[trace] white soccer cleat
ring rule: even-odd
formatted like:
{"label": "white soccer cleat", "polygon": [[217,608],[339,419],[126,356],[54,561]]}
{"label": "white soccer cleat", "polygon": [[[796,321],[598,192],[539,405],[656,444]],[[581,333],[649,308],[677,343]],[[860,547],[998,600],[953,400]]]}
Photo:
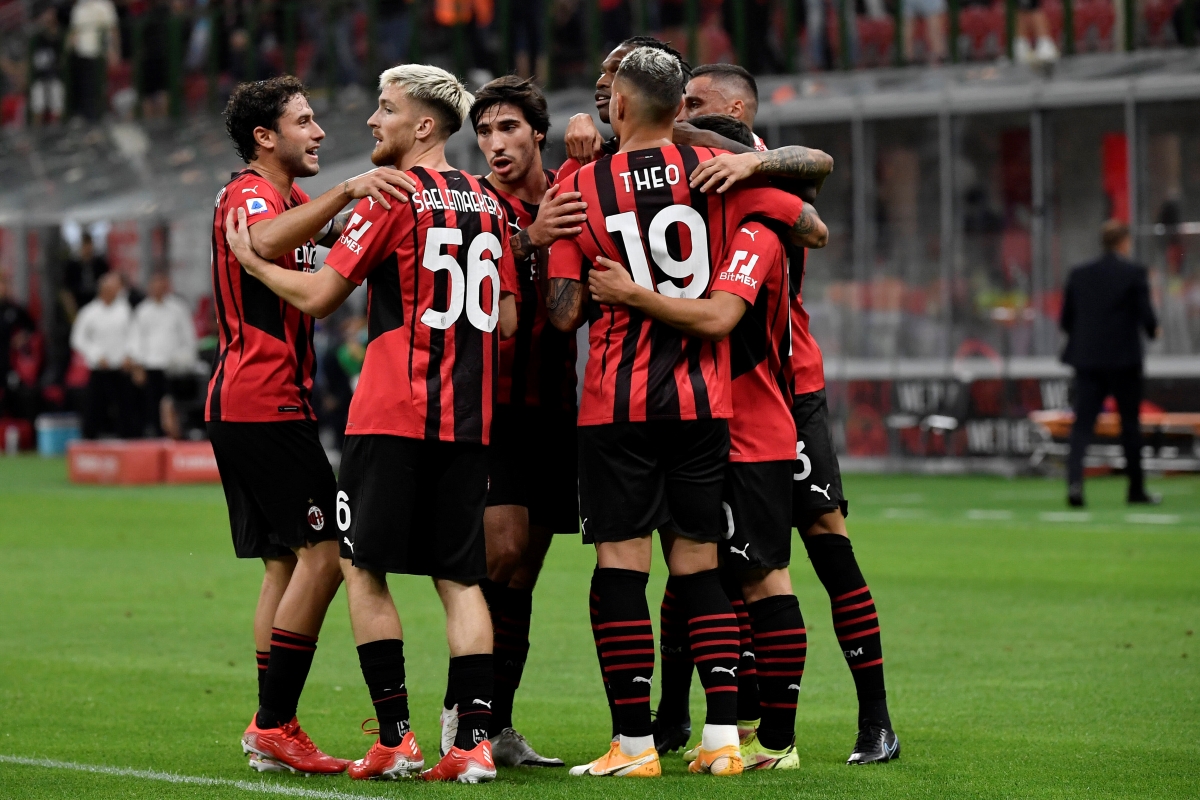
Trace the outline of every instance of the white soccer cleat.
{"label": "white soccer cleat", "polygon": [[457,704],[450,708],[443,708],[440,715],[441,735],[439,747],[439,755],[444,758],[454,745],[458,728],[458,710]]}

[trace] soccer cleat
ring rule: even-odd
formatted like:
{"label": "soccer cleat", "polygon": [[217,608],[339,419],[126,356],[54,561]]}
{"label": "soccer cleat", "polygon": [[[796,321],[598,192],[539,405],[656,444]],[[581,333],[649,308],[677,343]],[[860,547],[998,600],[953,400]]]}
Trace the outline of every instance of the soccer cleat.
{"label": "soccer cleat", "polygon": [[900,744],[893,729],[876,724],[868,724],[860,730],[852,753],[846,763],[850,765],[858,765],[874,763],[883,763],[899,757],[900,753]]}
{"label": "soccer cleat", "polygon": [[761,721],[759,718],[754,720],[737,720],[737,729],[739,742],[743,743],[749,740],[756,733]]}
{"label": "soccer cleat", "polygon": [[743,771],[743,762],[740,748],[734,745],[728,745],[713,751],[708,751],[699,746],[695,759],[689,764],[689,773],[696,773],[706,772],[716,776],[733,776],[740,775]]}
{"label": "soccer cleat", "polygon": [[682,755],[682,758],[685,763],[691,763],[695,761],[701,749],[701,745],[699,742],[697,745],[684,751]]}
{"label": "soccer cleat", "polygon": [[491,741],[485,739],[468,752],[452,745],[446,755],[432,768],[422,773],[421,777],[428,781],[454,781],[471,784],[492,781],[497,774],[495,763],[493,759]]}
{"label": "soccer cleat", "polygon": [[1127,496],[1127,504],[1161,505],[1162,500],[1162,495],[1143,491],[1139,493],[1132,493]]}
{"label": "soccer cleat", "polygon": [[348,769],[350,777],[357,780],[393,780],[418,776],[426,763],[412,731],[407,731],[403,737],[400,744],[394,747],[385,746],[378,739],[371,747],[364,757],[353,762]]}
{"label": "soccer cleat", "polygon": [[756,734],[741,743],[741,752],[744,770],[787,770],[800,768],[798,754],[795,748],[795,739],[785,748],[781,750],[771,750],[762,745],[757,736]]}
{"label": "soccer cleat", "polygon": [[251,753],[249,757],[249,767],[261,773],[268,772],[286,772],[288,769],[278,762],[268,758],[264,758],[255,753]]}
{"label": "soccer cleat", "polygon": [[[346,771],[351,761],[332,757],[319,751],[308,736],[300,727],[294,716],[289,722],[279,728],[262,729],[257,726],[256,718],[252,720],[242,737],[243,753],[258,755],[259,761],[268,760],[294,773],[309,774],[339,774]],[[274,771],[274,769],[261,769],[252,762],[251,766],[260,771]]]}
{"label": "soccer cleat", "polygon": [[661,717],[656,717],[653,723],[652,731],[656,748],[660,756],[673,752],[687,745],[692,733],[690,719],[686,719],[672,723],[663,721]]}
{"label": "soccer cleat", "polygon": [[636,756],[628,756],[621,752],[619,741],[613,741],[608,752],[603,756],[588,764],[572,768],[570,774],[578,776],[583,775],[600,777],[607,776],[641,778],[661,777],[661,765],[657,751],[653,746]]}
{"label": "soccer cleat", "polygon": [[441,735],[439,749],[439,756],[444,757],[454,745],[458,727],[458,721],[457,704],[450,708],[443,708],[440,715],[439,721],[441,729]]}
{"label": "soccer cleat", "polygon": [[[569,773],[572,776],[581,776],[585,774],[597,763],[601,760],[602,757],[587,763],[570,768]],[[614,738],[610,743],[609,753],[619,748],[619,738]]]}
{"label": "soccer cleat", "polygon": [[561,767],[565,765],[561,759],[544,757],[539,754],[530,746],[525,737],[511,727],[506,727],[498,734],[490,739],[492,746],[492,756],[497,765],[509,767],[525,766],[530,767]]}

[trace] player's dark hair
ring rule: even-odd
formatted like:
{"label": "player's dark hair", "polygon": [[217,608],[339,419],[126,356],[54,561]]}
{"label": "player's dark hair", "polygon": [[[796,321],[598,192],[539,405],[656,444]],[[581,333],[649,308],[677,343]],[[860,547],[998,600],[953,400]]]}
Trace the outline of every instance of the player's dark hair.
{"label": "player's dark hair", "polygon": [[641,47],[650,47],[673,55],[680,63],[684,72],[685,82],[693,76],[693,69],[680,52],[667,43],[651,36],[637,35],[624,40],[618,47],[634,49]]}
{"label": "player's dark hair", "polygon": [[279,133],[279,122],[289,101],[296,95],[307,97],[306,87],[297,77],[285,75],[261,81],[241,83],[232,92],[224,112],[227,132],[233,143],[236,154],[246,163],[250,163],[257,155],[258,146],[254,136],[254,130],[259,127],[267,128]]}
{"label": "player's dark hair", "polygon": [[752,74],[742,67],[734,64],[719,63],[698,66],[692,73],[690,77],[694,78],[709,75],[719,79],[728,79],[742,82],[750,91],[757,105],[759,98],[758,89],[756,81]]}
{"label": "player's dark hair", "polygon": [[475,101],[469,113],[473,128],[477,127],[480,119],[484,112],[498,105],[509,104],[519,109],[534,131],[544,135],[539,147],[544,150],[548,141],[545,136],[550,126],[550,119],[544,94],[531,80],[521,78],[515,75],[507,75],[495,79],[484,85],[475,95]]}
{"label": "player's dark hair", "polygon": [[1101,230],[1101,243],[1104,251],[1110,253],[1116,251],[1121,244],[1130,236],[1130,227],[1125,223],[1116,219],[1109,219],[1103,223]]}
{"label": "player's dark hair", "polygon": [[697,128],[711,131],[731,140],[750,147],[754,146],[753,134],[745,123],[732,116],[721,114],[705,114],[687,120],[688,123]]}
{"label": "player's dark hair", "polygon": [[633,88],[640,101],[642,116],[657,123],[673,119],[678,110],[686,83],[679,60],[664,50],[640,46],[625,56],[616,74],[615,81],[627,83]]}

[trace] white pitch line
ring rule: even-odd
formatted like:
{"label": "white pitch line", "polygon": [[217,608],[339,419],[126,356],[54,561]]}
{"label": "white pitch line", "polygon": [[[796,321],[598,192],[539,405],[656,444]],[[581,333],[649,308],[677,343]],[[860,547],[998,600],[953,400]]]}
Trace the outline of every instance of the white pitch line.
{"label": "white pitch line", "polygon": [[0,754],[0,763],[16,764],[25,766],[67,770],[112,776],[137,778],[179,784],[235,788],[243,791],[295,797],[314,798],[318,800],[359,800],[370,796],[333,791],[308,789],[272,783],[181,775],[173,773],[77,763],[38,758],[29,758]]}
{"label": "white pitch line", "polygon": [[981,509],[971,509],[967,511],[967,518],[973,520],[1011,520],[1014,516],[1013,512],[1009,510]]}

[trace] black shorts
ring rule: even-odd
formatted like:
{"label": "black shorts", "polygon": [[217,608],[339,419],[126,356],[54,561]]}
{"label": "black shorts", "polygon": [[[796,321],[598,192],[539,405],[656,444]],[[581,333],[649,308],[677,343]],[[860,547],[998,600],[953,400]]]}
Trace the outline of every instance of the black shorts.
{"label": "black shorts", "polygon": [[490,444],[487,449],[489,466],[488,506],[517,505],[528,509],[530,525],[546,528],[555,533],[575,533],[579,531],[576,414],[575,410],[543,410],[537,407],[498,405],[493,416]]}
{"label": "black shorts", "polygon": [[658,421],[579,426],[579,492],[584,543],[623,541],[648,535],[664,527],[691,539],[716,542],[721,539],[725,525],[721,494],[729,448],[728,426],[726,420],[699,420],[691,421]]}
{"label": "black shorts", "polygon": [[792,522],[792,503],[793,461],[771,461],[767,462],[731,462],[726,466],[723,501],[726,518],[725,542],[720,547],[721,567],[737,571],[784,568],[790,565]]}
{"label": "black shorts", "polygon": [[336,539],[338,534],[334,521],[336,479],[318,437],[317,426],[313,421],[295,420],[275,422],[208,422],[207,427],[226,497],[235,552],[238,558],[276,558],[290,555],[294,549],[309,543]]}
{"label": "black shorts", "polygon": [[844,497],[839,466],[829,426],[825,390],[821,389],[815,392],[799,395],[794,398],[792,410],[797,432],[797,458],[794,464],[792,506],[792,521],[795,528],[803,535],[821,515],[840,509],[844,517],[848,514],[848,503]]}
{"label": "black shorts", "polygon": [[488,471],[486,448],[478,444],[421,440],[389,435],[364,434],[346,436],[338,482],[336,526],[341,533],[341,555],[358,567],[372,571],[424,575],[470,584],[486,578],[486,557],[483,523]]}

